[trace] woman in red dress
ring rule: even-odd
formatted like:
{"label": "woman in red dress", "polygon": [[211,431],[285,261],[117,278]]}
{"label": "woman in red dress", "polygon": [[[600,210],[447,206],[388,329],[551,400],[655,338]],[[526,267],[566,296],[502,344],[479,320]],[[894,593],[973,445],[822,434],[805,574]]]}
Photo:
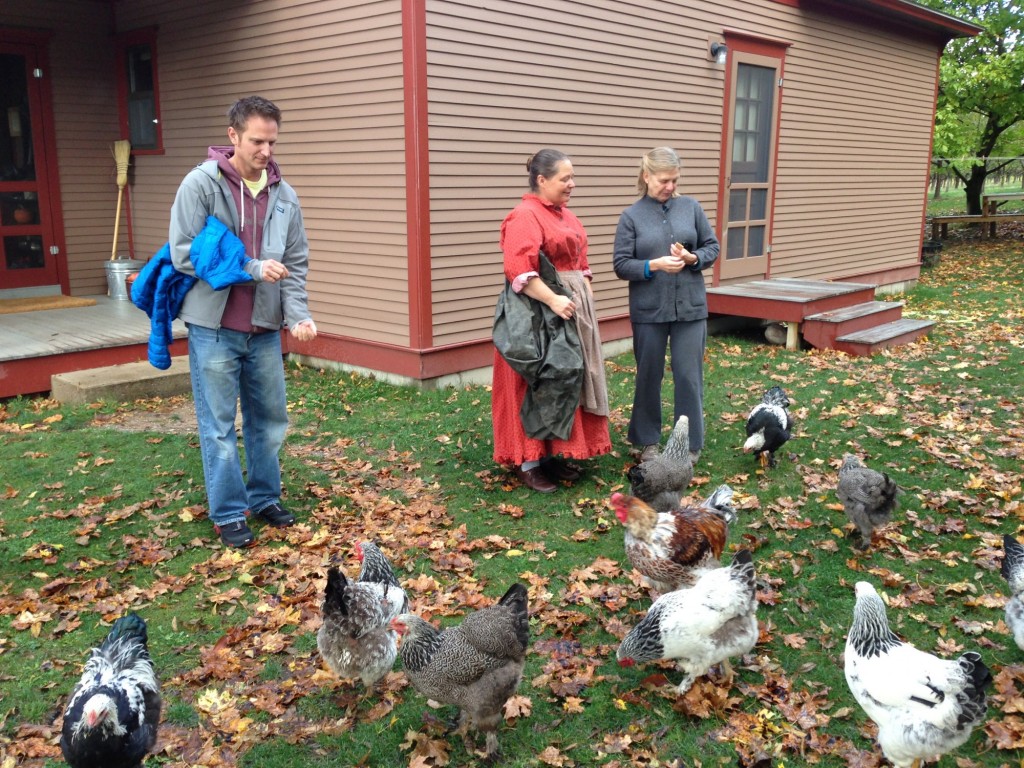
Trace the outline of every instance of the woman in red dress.
{"label": "woman in red dress", "polygon": [[[558,317],[575,322],[581,342],[585,372],[581,396],[568,439],[537,440],[526,435],[519,414],[527,388],[526,380],[514,371],[496,350],[493,363],[492,412],[495,463],[513,465],[519,481],[537,492],[548,493],[555,491],[559,481],[573,482],[581,476],[579,468],[560,458],[585,459],[611,451],[608,423],[608,401],[603,360],[591,285],[586,232],[578,218],[566,207],[575,186],[573,167],[568,157],[557,149],[542,149],[527,162],[530,190],[502,223],[500,245],[504,255],[504,271],[514,290],[547,305]],[[562,282],[573,294],[572,299],[555,293],[539,277],[539,251],[548,257]]]}

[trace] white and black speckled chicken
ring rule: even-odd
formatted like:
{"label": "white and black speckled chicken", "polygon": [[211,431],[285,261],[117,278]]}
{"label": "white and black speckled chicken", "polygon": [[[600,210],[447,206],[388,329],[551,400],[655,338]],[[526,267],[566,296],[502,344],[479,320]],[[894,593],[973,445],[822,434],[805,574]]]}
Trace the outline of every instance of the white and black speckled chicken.
{"label": "white and black speckled chicken", "polygon": [[389,625],[391,620],[408,609],[408,599],[387,559],[373,543],[366,542],[357,545],[357,554],[362,563],[359,581],[351,582],[335,567],[329,569],[322,609],[322,623],[317,635],[317,643],[320,654],[332,672],[343,678],[359,678],[368,689],[372,689],[393,667],[397,654],[397,636]]}
{"label": "white and black speckled chicken", "polygon": [[680,416],[667,441],[664,451],[654,457],[631,467],[626,474],[631,485],[631,494],[645,502],[659,512],[665,512],[679,505],[681,499],[693,478],[694,472],[692,459],[689,449],[689,441],[688,420],[686,416]]}
{"label": "white and black speckled chicken", "polygon": [[102,644],[94,649],[64,711],[60,745],[65,761],[73,768],[108,768],[112,766],[131,768],[141,766],[144,758],[155,746],[162,704],[159,685],[147,647],[147,629],[144,620],[134,612],[116,620]]}
{"label": "white and black speckled chicken", "polygon": [[940,659],[900,640],[889,628],[884,602],[870,583],[858,582],[855,587],[856,603],[845,649],[845,674],[849,689],[868,717],[878,725],[878,743],[885,757],[897,768],[916,768],[921,760],[939,757],[965,743],[974,728],[983,722],[987,707],[986,689],[992,684],[992,675],[977,652],[967,652],[953,660]]}
{"label": "white and black speckled chicken", "polygon": [[649,587],[659,595],[694,584],[702,571],[720,566],[719,559],[725,547],[729,527],[738,517],[731,505],[733,490],[724,483],[697,507],[678,506],[667,512],[658,512],[638,498],[616,493],[612,495],[611,502],[617,517],[624,526],[624,542],[627,558],[632,566],[643,575]]}
{"label": "white and black speckled chicken", "polygon": [[845,454],[838,475],[837,494],[843,505],[846,516],[856,526],[861,538],[858,548],[865,550],[870,547],[873,533],[876,528],[887,523],[898,505],[899,487],[887,474],[868,468],[853,454]]}
{"label": "white and black speckled chicken", "polygon": [[620,645],[617,654],[619,665],[626,667],[639,663],[664,659],[675,660],[684,676],[678,687],[679,694],[686,693],[697,678],[703,676],[713,665],[722,663],[732,678],[727,659],[748,653],[756,644],[759,634],[756,612],[755,572],[750,551],[745,549],[736,553],[729,567],[705,571],[694,586],[667,593],[657,599],[644,617],[627,635]]}
{"label": "white and black speckled chicken", "polygon": [[760,403],[753,408],[748,416],[745,427],[747,438],[743,447],[744,453],[754,453],[762,467],[772,467],[776,465],[775,452],[790,439],[794,423],[789,411],[790,399],[780,386],[773,386],[765,392]]}
{"label": "white and black speckled chicken", "polygon": [[472,752],[469,730],[485,732],[487,760],[493,759],[498,753],[497,728],[503,717],[503,705],[516,691],[521,680],[529,637],[527,589],[519,583],[512,585],[496,604],[471,613],[458,625],[440,630],[414,614],[403,614],[392,621],[391,625],[401,636],[400,655],[405,672],[415,688],[424,696],[439,703],[459,706],[460,716],[457,732],[462,735],[467,751]]}
{"label": "white and black speckled chicken", "polygon": [[1024,546],[1012,536],[1004,535],[1004,558],[1001,565],[1001,574],[1007,582],[1010,593],[1010,597],[1005,607],[1005,622],[1013,634],[1015,642],[1020,649],[1024,651]]}

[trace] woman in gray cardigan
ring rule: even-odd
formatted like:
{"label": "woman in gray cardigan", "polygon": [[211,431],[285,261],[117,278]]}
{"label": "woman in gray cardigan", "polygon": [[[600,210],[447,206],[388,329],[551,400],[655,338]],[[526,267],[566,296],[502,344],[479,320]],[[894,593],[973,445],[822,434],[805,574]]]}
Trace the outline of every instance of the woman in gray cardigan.
{"label": "woman in gray cardigan", "polygon": [[617,277],[629,281],[629,306],[637,371],[633,406],[627,439],[641,451],[641,461],[654,457],[659,451],[662,426],[661,388],[665,367],[666,348],[670,347],[674,392],[674,424],[682,414],[689,418],[690,453],[695,463],[704,443],[703,404],[703,359],[706,342],[707,301],[702,270],[712,266],[719,255],[719,243],[700,204],[692,198],[679,196],[677,187],[682,163],[673,148],[657,147],[643,155],[637,186],[641,198],[621,213],[615,236],[613,266]]}

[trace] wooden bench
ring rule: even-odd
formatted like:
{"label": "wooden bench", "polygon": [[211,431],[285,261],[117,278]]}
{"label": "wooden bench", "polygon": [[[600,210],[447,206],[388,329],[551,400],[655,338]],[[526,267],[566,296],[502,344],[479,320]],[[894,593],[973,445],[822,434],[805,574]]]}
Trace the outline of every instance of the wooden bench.
{"label": "wooden bench", "polygon": [[977,223],[991,225],[982,229],[982,237],[990,236],[995,238],[996,232],[996,223],[1001,222],[1019,222],[1024,221],[1024,212],[1003,214],[967,215],[936,216],[931,219],[932,233],[932,240],[940,240],[940,231],[942,239],[948,236],[948,223]]}

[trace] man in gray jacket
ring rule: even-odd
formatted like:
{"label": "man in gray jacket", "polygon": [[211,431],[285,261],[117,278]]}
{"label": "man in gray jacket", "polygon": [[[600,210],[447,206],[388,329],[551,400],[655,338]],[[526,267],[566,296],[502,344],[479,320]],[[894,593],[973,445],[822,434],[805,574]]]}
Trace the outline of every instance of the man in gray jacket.
{"label": "man in gray jacket", "polygon": [[[296,340],[309,342],[317,334],[307,306],[308,244],[298,199],[272,158],[282,115],[274,103],[255,95],[237,101],[228,112],[230,146],[209,147],[208,159],[190,172],[181,183],[172,206],[169,239],[173,264],[183,274],[196,275],[190,254],[191,244],[212,215],[243,242],[247,258],[241,266],[250,279],[219,291],[200,278],[185,296],[179,315],[187,325],[190,366],[210,518],[224,545],[245,548],[255,541],[247,519],[255,516],[276,527],[292,525],[296,518],[281,506],[281,477],[279,455],[288,423],[280,330],[285,325]],[[243,474],[234,424],[240,402],[247,471]]]}

